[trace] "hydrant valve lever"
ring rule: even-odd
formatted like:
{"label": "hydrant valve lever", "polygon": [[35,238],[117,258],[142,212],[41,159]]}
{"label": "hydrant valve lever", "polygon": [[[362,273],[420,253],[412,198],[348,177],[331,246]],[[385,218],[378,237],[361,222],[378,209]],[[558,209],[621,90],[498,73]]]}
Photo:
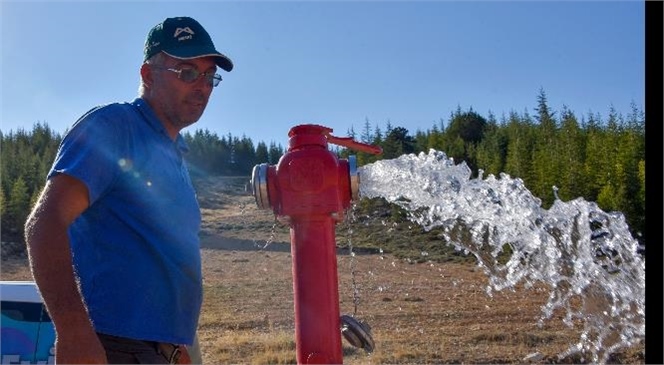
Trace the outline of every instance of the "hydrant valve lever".
{"label": "hydrant valve lever", "polygon": [[352,139],[352,137],[338,137],[327,134],[327,138],[329,142],[338,145],[354,150],[371,154],[382,154],[382,148],[379,146],[375,146],[358,142]]}
{"label": "hydrant valve lever", "polygon": [[276,166],[261,164],[254,167],[251,182],[257,205],[262,209],[272,209],[275,215],[290,226],[295,318],[296,355],[298,363],[343,364],[341,345],[341,322],[339,314],[339,306],[335,227],[352,201],[358,197],[359,183],[355,156],[350,156],[348,160],[339,158],[328,149],[328,142],[366,153],[379,154],[382,148],[357,142],[348,137],[338,137],[331,135],[332,129],[319,125],[305,124],[292,127],[288,134],[289,140],[287,152],[283,155]]}

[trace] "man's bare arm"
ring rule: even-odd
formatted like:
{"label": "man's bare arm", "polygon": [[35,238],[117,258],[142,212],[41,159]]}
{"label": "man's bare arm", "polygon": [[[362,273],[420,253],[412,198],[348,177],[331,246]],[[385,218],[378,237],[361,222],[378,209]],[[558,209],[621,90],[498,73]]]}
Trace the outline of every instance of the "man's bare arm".
{"label": "man's bare arm", "polygon": [[49,179],[37,203],[27,220],[25,228],[25,236],[32,273],[54,325],[56,333],[56,363],[74,364],[79,363],[106,363],[106,354],[93,328],[75,277],[68,233],[68,227],[89,205],[88,189],[80,180],[64,174],[59,174]]}

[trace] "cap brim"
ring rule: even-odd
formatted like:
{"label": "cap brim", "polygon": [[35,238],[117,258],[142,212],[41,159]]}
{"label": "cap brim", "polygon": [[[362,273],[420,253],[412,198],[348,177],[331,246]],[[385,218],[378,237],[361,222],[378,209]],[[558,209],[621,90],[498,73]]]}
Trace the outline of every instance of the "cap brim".
{"label": "cap brim", "polygon": [[203,57],[215,57],[216,63],[218,66],[228,72],[230,72],[233,68],[233,64],[231,60],[226,56],[212,48],[198,47],[180,47],[174,52],[163,50],[163,52],[170,56],[174,58],[186,60],[189,59],[193,59]]}

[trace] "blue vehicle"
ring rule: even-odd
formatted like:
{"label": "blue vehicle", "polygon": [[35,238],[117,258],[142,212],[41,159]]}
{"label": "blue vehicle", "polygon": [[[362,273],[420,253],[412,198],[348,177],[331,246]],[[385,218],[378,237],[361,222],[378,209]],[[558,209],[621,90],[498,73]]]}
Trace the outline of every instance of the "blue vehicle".
{"label": "blue vehicle", "polygon": [[1,327],[0,338],[0,363],[5,364],[53,364],[55,359],[54,352],[55,332],[38,290],[34,282],[20,281],[0,281],[1,317],[0,323]]}

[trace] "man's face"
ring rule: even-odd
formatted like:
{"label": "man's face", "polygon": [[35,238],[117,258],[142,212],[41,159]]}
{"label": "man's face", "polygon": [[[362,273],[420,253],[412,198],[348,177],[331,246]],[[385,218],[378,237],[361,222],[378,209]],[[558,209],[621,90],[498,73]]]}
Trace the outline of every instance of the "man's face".
{"label": "man's face", "polygon": [[213,86],[205,76],[201,75],[194,82],[187,82],[182,79],[179,73],[171,70],[179,71],[193,69],[201,73],[214,74],[216,70],[216,65],[212,57],[206,57],[187,60],[180,60],[167,56],[164,65],[155,65],[151,66],[153,81],[149,91],[151,104],[157,115],[165,125],[169,133],[176,132],[198,121],[205,109],[212,91]]}

